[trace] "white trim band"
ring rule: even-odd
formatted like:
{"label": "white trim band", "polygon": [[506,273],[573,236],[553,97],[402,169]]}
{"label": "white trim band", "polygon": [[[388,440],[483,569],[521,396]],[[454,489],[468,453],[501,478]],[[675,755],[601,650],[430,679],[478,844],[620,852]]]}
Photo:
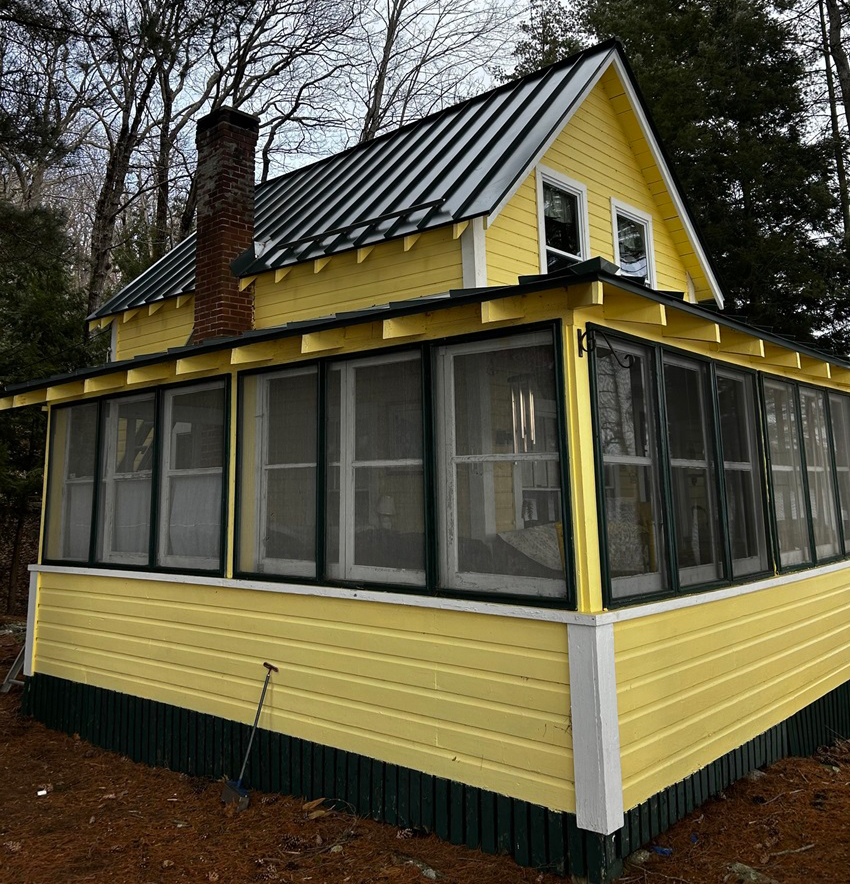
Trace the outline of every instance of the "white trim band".
{"label": "white trim band", "polygon": [[24,659],[23,674],[28,677],[33,675],[34,649],[38,584],[38,574],[35,570],[35,566],[30,566],[30,572],[26,628],[26,640]]}
{"label": "white trim band", "polygon": [[287,594],[344,599],[358,599],[373,602],[472,613],[478,613],[522,619],[581,625],[601,626],[712,603],[799,582],[827,574],[850,569],[850,559],[818,567],[772,577],[750,583],[593,614],[514,603],[506,603],[439,597],[398,592],[232,578],[100,568],[47,565],[29,565],[30,572],[76,574],[85,576],[178,583],[193,585],[275,592]]}

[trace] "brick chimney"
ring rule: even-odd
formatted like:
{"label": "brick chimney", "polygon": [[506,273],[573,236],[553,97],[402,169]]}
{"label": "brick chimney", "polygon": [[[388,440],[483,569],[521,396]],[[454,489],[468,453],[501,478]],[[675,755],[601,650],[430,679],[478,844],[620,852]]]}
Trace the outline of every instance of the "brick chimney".
{"label": "brick chimney", "polygon": [[259,118],[228,107],[222,107],[205,116],[198,122],[196,134],[197,154],[197,225],[196,272],[193,343],[219,337],[238,335],[253,328],[253,286],[239,292],[239,282],[230,269],[231,262],[252,245],[254,228],[254,157],[259,128]]}

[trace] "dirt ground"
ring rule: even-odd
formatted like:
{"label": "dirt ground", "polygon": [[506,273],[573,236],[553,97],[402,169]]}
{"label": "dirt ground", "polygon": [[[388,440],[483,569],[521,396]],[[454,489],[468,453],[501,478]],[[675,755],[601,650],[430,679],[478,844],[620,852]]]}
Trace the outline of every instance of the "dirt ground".
{"label": "dirt ground", "polygon": [[[510,858],[490,856],[428,837],[406,837],[394,828],[281,796],[254,794],[250,809],[236,815],[220,803],[221,784],[142,766],[19,716],[20,689],[0,697],[0,884],[32,884],[213,882],[235,884],[263,881],[368,884],[379,882],[406,884],[437,879],[453,884],[556,884],[564,879],[517,866]],[[619,884],[737,884],[744,881],[785,884],[850,883],[850,744],[839,744],[810,759],[787,759],[771,767],[763,776],[740,782],[638,853],[627,866]],[[0,673],[4,674],[18,648],[19,635],[0,635]],[[7,628],[8,618],[0,618],[0,634]]]}

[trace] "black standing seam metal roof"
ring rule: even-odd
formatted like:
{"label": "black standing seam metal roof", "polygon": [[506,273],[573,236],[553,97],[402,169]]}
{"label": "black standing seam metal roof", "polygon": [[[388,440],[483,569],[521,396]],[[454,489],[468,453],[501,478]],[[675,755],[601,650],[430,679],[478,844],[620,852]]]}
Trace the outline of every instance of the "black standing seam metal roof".
{"label": "black standing seam metal roof", "polygon": [[328,329],[421,313],[443,308],[551,290],[598,281],[740,332],[841,368],[850,369],[850,360],[818,349],[812,345],[794,341],[740,320],[719,311],[712,305],[693,304],[684,300],[683,294],[654,290],[617,273],[617,266],[597,256],[554,273],[523,277],[515,285],[455,290],[311,319],[293,321],[273,328],[252,330],[239,336],[216,339],[199,344],[191,344],[133,358],[80,369],[46,378],[6,385],[2,389],[3,396],[12,396],[66,383],[175,360]]}
{"label": "black standing seam metal roof", "polygon": [[[256,187],[254,246],[233,262],[233,272],[242,277],[492,213],[547,141],[559,129],[581,94],[619,48],[612,39],[521,79],[404,126],[399,129]],[[92,320],[194,290],[195,238],[192,234],[92,314]]]}

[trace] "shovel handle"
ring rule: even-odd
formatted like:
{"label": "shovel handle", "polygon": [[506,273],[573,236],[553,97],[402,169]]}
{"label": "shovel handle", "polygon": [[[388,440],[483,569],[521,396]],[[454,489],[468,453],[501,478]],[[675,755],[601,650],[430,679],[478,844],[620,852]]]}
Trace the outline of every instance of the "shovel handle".
{"label": "shovel handle", "polygon": [[267,662],[264,662],[263,665],[270,672],[279,672],[279,668]]}

